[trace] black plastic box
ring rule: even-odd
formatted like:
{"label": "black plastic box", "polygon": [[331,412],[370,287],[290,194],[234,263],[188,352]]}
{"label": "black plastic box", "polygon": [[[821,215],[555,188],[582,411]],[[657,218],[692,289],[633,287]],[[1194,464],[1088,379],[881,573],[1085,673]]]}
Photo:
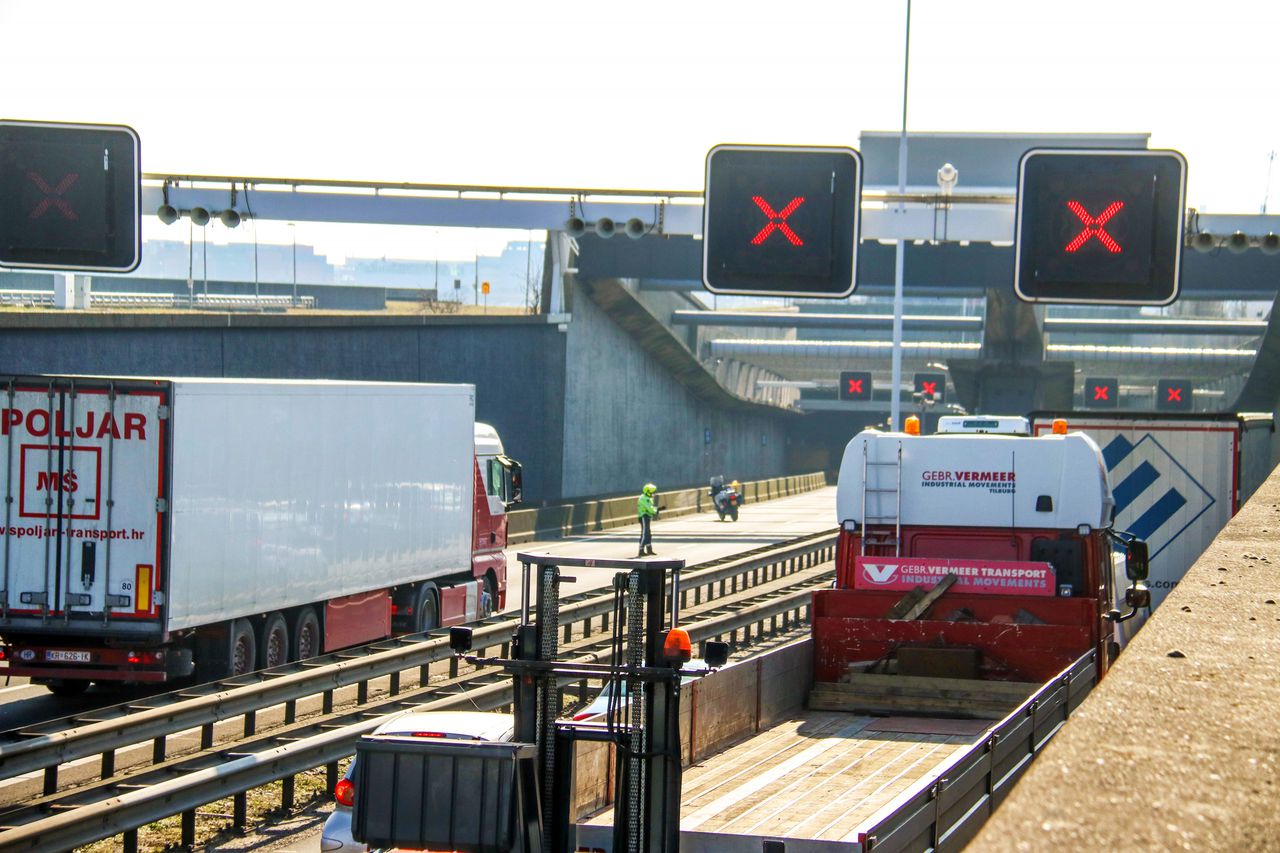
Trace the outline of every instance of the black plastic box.
{"label": "black plastic box", "polygon": [[373,848],[442,849],[481,853],[503,853],[524,848],[526,841],[532,841],[532,850],[540,846],[539,806],[535,778],[536,747],[532,744],[377,736],[366,736],[357,744],[355,781],[356,787],[352,826],[353,837]]}

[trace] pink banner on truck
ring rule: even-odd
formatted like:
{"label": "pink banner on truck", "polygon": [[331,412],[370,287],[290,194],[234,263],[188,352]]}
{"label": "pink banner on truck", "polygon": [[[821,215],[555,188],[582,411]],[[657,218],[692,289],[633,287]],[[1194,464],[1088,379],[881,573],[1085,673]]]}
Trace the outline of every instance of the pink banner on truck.
{"label": "pink banner on truck", "polygon": [[1055,595],[1055,573],[1051,564],[1042,562],[961,559],[887,557],[856,557],[854,588],[864,590],[910,590],[917,586],[932,587],[950,573],[958,577],[951,589],[960,593],[1049,596]]}

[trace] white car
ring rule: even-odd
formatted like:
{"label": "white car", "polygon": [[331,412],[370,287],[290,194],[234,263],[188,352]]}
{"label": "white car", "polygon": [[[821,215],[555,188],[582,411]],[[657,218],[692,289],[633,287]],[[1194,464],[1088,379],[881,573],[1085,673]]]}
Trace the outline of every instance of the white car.
{"label": "white car", "polygon": [[[376,728],[371,734],[388,734],[414,737],[493,741],[511,741],[513,736],[514,719],[511,714],[471,711],[407,711],[391,717]],[[352,838],[352,807],[355,795],[354,773],[355,765],[354,759],[343,778],[339,780],[334,789],[335,809],[325,822],[322,832],[321,849],[326,853],[356,851],[365,852],[366,846]]]}
{"label": "white car", "polygon": [[[620,686],[621,692],[620,708],[625,708],[628,703],[627,696],[628,690],[626,680],[618,682],[609,681],[591,703],[573,714],[573,721],[580,721],[606,713],[611,695],[616,685]],[[683,664],[682,672],[687,671],[693,674],[681,676],[681,685],[690,683],[710,671],[704,659],[696,658]]]}

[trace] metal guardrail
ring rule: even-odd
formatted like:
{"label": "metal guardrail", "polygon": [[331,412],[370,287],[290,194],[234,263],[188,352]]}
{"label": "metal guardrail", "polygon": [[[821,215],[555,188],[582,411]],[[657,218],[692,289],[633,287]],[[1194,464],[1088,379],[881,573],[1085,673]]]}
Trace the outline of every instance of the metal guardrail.
{"label": "metal guardrail", "polygon": [[[69,810],[0,833],[0,852],[61,850],[124,834],[126,851],[137,849],[136,829],[181,813],[183,844],[190,845],[195,841],[195,809],[214,801],[243,794],[250,789],[285,780],[283,798],[292,801],[292,778],[300,772],[332,764],[352,753],[356,739],[374,729],[382,720],[374,718],[260,752],[236,757],[230,761],[142,789]],[[700,641],[743,631],[781,617],[786,627],[793,612],[798,624],[811,602],[812,588],[772,595],[737,612],[684,624],[693,640]],[[834,559],[835,536],[828,533],[804,544],[782,549],[777,553],[739,561],[735,570],[741,575],[786,566],[789,572],[775,573],[774,577]],[[428,710],[485,707],[498,707],[510,703],[510,685],[506,681],[421,705]],[[735,569],[727,565],[689,574],[685,591],[725,583]],[[581,621],[582,612],[603,606],[606,612],[612,609],[611,597],[604,596],[604,601],[579,603],[573,621]],[[475,647],[480,648],[481,630],[487,636],[498,630],[511,631],[514,619],[474,632]],[[447,642],[442,638],[419,645],[444,646],[447,652]],[[561,611],[562,624],[566,618],[567,608]]]}
{"label": "metal guardrail", "polygon": [[0,292],[0,304],[29,306],[44,305],[52,306],[54,301],[52,292],[32,290],[5,290]]}
{"label": "metal guardrail", "polygon": [[960,850],[976,833],[1034,759],[1098,682],[1097,650],[1086,653],[1058,674],[995,726],[983,740],[954,761],[934,784],[885,808],[888,814],[859,837],[864,853],[891,853],[926,850]]}
{"label": "metal guardrail", "polygon": [[[451,658],[447,636],[441,635],[415,643],[312,669],[276,676],[265,681],[140,711],[120,719],[95,722],[62,731],[38,735],[26,741],[0,745],[0,779],[44,769],[46,795],[56,791],[58,765],[100,754],[104,778],[113,772],[115,750],[153,740],[156,754],[163,757],[165,736],[200,727],[202,744],[212,746],[213,724],[244,716],[246,733],[253,730],[257,711],[321,694],[327,707],[331,706],[333,690],[353,685],[367,689],[368,681]],[[712,585],[738,590],[738,576],[785,564],[793,571],[802,561],[815,559],[834,548],[835,534],[829,531],[793,545],[707,569],[687,572],[682,579],[682,609],[692,594],[697,604]],[[592,619],[609,617],[613,603],[607,594],[598,592],[593,597],[562,607],[560,619],[567,632],[577,623],[585,623],[585,633],[590,636]],[[510,618],[475,629],[473,643],[478,652],[508,644],[517,620]]]}
{"label": "metal guardrail", "polygon": [[[90,294],[90,305],[100,307],[142,307],[256,310],[260,308],[281,309],[296,307],[306,309],[315,309],[315,296],[300,296],[295,300],[292,296],[278,295],[222,294],[194,294],[193,298],[180,294],[95,291]],[[48,291],[34,290],[0,290],[0,305],[42,306],[54,307],[54,294]]]}

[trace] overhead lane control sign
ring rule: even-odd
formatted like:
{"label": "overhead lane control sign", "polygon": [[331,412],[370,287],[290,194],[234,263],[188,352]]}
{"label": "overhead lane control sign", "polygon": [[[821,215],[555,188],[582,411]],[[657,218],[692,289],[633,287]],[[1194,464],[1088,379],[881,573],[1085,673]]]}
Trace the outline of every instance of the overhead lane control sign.
{"label": "overhead lane control sign", "polygon": [[141,183],[138,134],[124,126],[38,122],[0,121],[0,267],[32,268],[77,271],[129,272],[140,263],[140,227]]}
{"label": "overhead lane control sign", "polygon": [[1168,305],[1178,297],[1185,202],[1186,161],[1179,152],[1166,150],[1034,149],[1023,154],[1019,169],[1015,245],[1015,292],[1023,301],[1093,304]]}
{"label": "overhead lane control sign", "polygon": [[849,148],[723,145],[711,149],[707,158],[703,229],[703,278],[706,289],[717,294],[843,298],[852,293],[855,283],[862,167],[860,153]]}

